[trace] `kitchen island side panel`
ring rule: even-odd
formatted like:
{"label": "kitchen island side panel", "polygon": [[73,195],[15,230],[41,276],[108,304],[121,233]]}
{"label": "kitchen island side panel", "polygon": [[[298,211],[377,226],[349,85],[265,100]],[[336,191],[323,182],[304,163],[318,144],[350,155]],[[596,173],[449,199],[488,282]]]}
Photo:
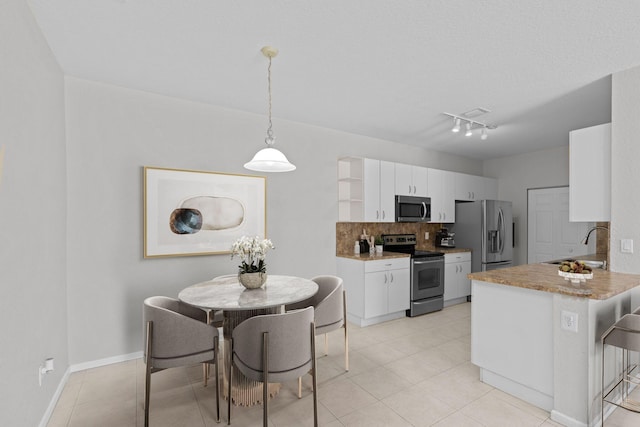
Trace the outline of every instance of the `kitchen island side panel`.
{"label": "kitchen island side panel", "polygon": [[481,368],[482,380],[508,393],[516,396],[548,411],[552,409],[554,380],[553,357],[553,295],[549,293],[473,280],[472,285],[471,332],[471,362]]}

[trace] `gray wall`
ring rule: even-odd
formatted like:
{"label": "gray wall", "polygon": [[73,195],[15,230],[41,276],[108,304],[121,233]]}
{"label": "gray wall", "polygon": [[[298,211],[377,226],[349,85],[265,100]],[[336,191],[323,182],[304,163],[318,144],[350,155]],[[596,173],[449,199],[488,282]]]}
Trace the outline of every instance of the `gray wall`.
{"label": "gray wall", "polygon": [[569,184],[569,150],[568,146],[527,153],[520,155],[489,160],[484,162],[484,175],[499,179],[499,199],[513,201],[513,213],[516,224],[516,245],[514,249],[514,265],[527,264],[527,190],[534,188],[565,186]]}
{"label": "gray wall", "polygon": [[[0,149],[5,148],[4,167],[0,169],[0,283],[2,291],[0,308],[0,426],[36,426],[45,412],[68,365],[67,335],[66,264],[66,177],[63,76],[39,30],[25,1],[10,0],[0,2],[0,139]],[[46,357],[54,357],[56,370],[45,378],[41,388],[38,384],[38,368]]]}
{"label": "gray wall", "polygon": [[[137,352],[142,348],[141,303],[149,295],[176,296],[182,288],[217,275],[235,272],[237,261],[225,255],[154,259],[143,260],[142,198],[142,166],[153,166],[234,173],[249,173],[241,166],[263,147],[267,121],[265,116],[244,113],[66,77],[67,110],[69,206],[69,348],[71,365]],[[337,219],[337,158],[344,156],[364,156],[478,174],[482,172],[482,163],[478,161],[359,136],[273,119],[277,145],[298,168],[295,172],[267,175],[267,233],[277,247],[267,256],[268,272],[305,276],[335,273],[335,223]]]}
{"label": "gray wall", "polygon": [[[637,138],[640,133],[640,77],[640,66],[614,74],[612,80],[612,162],[611,173],[612,177],[611,208],[611,224],[610,255],[611,269],[619,272],[640,274],[640,258],[638,254],[640,250],[640,192],[636,187],[640,180],[640,170],[637,165],[640,158],[640,145]],[[620,252],[620,239],[632,239],[635,243],[634,254]],[[638,300],[633,307],[640,305]]]}

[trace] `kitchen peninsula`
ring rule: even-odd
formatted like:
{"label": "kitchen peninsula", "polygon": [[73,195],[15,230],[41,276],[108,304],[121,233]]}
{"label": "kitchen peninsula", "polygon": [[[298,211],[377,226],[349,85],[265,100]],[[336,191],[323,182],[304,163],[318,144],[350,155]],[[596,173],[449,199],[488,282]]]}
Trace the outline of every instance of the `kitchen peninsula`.
{"label": "kitchen peninsula", "polygon": [[[473,273],[468,276],[472,281],[471,362],[480,367],[480,376],[482,381],[550,412],[553,420],[568,426],[590,426],[599,423],[601,379],[601,350],[600,337],[614,322],[640,305],[640,275],[624,274],[595,269],[591,280],[575,285],[559,276],[557,266],[546,264],[530,264],[505,269]],[[614,374],[614,348],[606,348],[605,384],[611,384]]]}

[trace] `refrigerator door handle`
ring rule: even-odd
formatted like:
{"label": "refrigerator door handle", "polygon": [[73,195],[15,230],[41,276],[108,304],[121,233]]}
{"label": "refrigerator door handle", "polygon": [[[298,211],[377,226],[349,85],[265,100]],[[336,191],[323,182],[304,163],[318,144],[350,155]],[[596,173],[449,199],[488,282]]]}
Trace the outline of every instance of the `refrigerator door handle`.
{"label": "refrigerator door handle", "polygon": [[499,226],[498,224],[499,232],[499,251],[502,255],[504,248],[504,236],[506,232],[505,226],[506,227],[504,219],[504,213],[502,209],[503,208],[499,208],[498,213],[498,218]]}

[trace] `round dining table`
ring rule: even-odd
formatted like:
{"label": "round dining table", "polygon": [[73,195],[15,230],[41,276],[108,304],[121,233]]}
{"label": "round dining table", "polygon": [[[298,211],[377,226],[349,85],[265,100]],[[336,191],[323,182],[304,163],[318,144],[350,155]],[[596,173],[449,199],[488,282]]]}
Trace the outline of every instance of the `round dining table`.
{"label": "round dining table", "polygon": [[[218,311],[223,310],[223,334],[225,341],[224,356],[223,393],[227,399],[227,391],[228,371],[230,363],[231,336],[234,328],[243,321],[254,316],[268,314],[275,314],[284,312],[284,306],[308,299],[317,293],[318,285],[312,280],[293,276],[273,275],[268,275],[266,282],[263,286],[257,289],[247,289],[239,281],[236,275],[218,276],[212,280],[192,285],[180,291],[178,298],[185,303],[207,310]],[[248,406],[262,403],[262,383],[249,380],[234,366],[233,371],[232,401],[235,405]],[[269,383],[269,397],[274,396],[279,390],[281,384]]]}

